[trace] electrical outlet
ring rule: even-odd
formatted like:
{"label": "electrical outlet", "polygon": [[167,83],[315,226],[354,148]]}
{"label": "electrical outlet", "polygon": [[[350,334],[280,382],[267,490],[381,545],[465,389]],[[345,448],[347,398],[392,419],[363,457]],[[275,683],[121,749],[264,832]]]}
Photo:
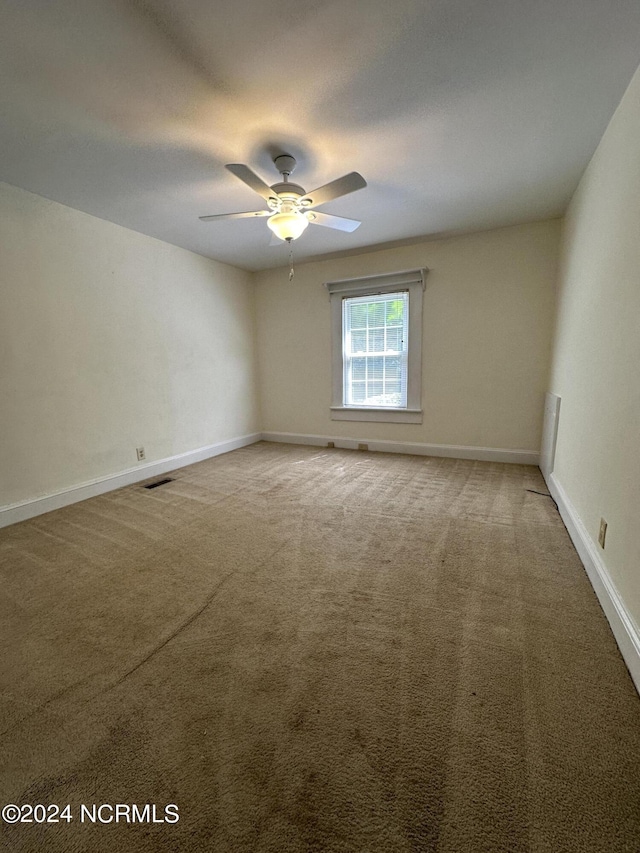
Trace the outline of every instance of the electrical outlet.
{"label": "electrical outlet", "polygon": [[335,448],[335,444],[334,441],[328,441],[327,444],[327,448]]}
{"label": "electrical outlet", "polygon": [[358,450],[361,451],[368,451],[368,444],[364,443],[358,443]]}
{"label": "electrical outlet", "polygon": [[605,547],[605,543],[607,528],[607,522],[602,517],[600,521],[600,526],[598,538],[598,542],[603,550]]}
{"label": "electrical outlet", "polygon": [[143,446],[139,446],[141,447],[136,448],[137,457],[138,461],[140,461],[145,460],[146,456],[145,455],[145,450]]}

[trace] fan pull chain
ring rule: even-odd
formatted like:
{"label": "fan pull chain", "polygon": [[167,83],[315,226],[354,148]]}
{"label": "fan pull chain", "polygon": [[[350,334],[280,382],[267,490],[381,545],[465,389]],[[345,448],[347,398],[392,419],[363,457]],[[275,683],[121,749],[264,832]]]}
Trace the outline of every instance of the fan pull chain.
{"label": "fan pull chain", "polygon": [[289,250],[290,248],[289,257],[290,268],[289,275],[289,281],[292,281],[294,277],[294,269],[293,246],[293,242],[289,240]]}

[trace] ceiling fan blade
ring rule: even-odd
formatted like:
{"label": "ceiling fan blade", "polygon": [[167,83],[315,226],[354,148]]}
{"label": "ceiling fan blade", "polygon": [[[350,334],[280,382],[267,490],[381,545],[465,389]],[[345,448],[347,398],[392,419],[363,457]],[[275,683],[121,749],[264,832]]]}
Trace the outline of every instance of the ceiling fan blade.
{"label": "ceiling fan blade", "polygon": [[315,207],[342,196],[363,188],[367,186],[365,179],[358,172],[352,172],[346,175],[320,187],[304,196],[301,202],[307,209]]}
{"label": "ceiling fan blade", "polygon": [[268,202],[271,200],[278,201],[277,194],[257,175],[248,167],[243,164],[227,164],[226,168]]}
{"label": "ceiling fan blade", "polygon": [[260,210],[262,211],[257,211],[233,213],[209,215],[198,217],[202,221],[210,221],[224,219],[237,219],[270,216],[273,212],[269,210]]}
{"label": "ceiling fan blade", "polygon": [[319,225],[347,232],[352,232],[360,226],[361,221],[337,216],[314,211],[309,213],[308,217],[311,224]]}

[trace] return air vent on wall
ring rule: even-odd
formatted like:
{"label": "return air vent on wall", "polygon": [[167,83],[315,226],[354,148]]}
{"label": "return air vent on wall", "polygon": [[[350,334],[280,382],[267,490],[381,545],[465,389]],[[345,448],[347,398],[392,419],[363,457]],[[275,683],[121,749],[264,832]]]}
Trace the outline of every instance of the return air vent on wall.
{"label": "return air vent on wall", "polygon": [[158,487],[174,481],[173,478],[167,478],[148,484],[143,487],[146,489],[154,489]]}
{"label": "return air vent on wall", "polygon": [[546,482],[549,486],[549,479],[554,467],[554,461],[558,430],[558,425],[561,399],[558,395],[548,392],[545,396],[545,403],[543,421],[543,430],[539,466]]}

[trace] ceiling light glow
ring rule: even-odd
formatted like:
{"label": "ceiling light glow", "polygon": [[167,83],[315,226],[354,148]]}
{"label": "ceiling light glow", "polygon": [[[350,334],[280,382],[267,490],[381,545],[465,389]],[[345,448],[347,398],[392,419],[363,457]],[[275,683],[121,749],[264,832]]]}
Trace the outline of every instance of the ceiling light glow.
{"label": "ceiling light glow", "polygon": [[289,209],[275,214],[267,219],[267,225],[278,238],[284,241],[290,241],[299,238],[309,224],[308,219],[298,211],[294,209]]}

